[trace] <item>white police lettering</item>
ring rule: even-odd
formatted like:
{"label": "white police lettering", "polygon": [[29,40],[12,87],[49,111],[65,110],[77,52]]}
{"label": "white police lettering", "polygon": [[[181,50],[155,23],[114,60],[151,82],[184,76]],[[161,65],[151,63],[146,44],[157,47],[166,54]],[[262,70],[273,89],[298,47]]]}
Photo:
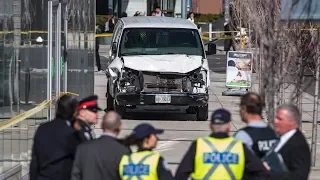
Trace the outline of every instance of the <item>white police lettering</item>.
{"label": "white police lettering", "polygon": [[271,148],[276,142],[276,140],[260,140],[262,141],[258,141],[258,145],[259,151],[269,151]]}
{"label": "white police lettering", "polygon": [[124,165],[124,169],[123,174],[125,176],[134,176],[149,175],[149,167],[150,169],[149,165],[141,164],[130,164],[128,165]]}
{"label": "white police lettering", "polygon": [[204,163],[207,164],[238,164],[239,160],[239,155],[234,153],[226,152],[218,153],[220,152],[215,152],[211,153],[204,153],[203,160]]}

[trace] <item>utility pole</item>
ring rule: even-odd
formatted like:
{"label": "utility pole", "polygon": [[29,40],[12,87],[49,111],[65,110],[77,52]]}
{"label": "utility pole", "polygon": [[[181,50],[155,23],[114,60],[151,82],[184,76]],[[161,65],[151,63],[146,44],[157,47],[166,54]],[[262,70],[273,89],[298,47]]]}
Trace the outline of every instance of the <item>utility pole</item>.
{"label": "utility pole", "polygon": [[[320,48],[318,44],[317,51],[316,55],[317,53],[316,59],[317,57],[316,72],[315,91],[314,102],[313,115],[312,134],[311,152],[312,154],[312,165],[314,168],[316,164],[316,160],[317,142],[317,132],[318,120],[319,116],[318,116],[319,92],[320,71],[320,58],[319,56]],[[318,32],[317,37],[319,37],[319,30],[317,30]]]}
{"label": "utility pole", "polygon": [[229,6],[230,8],[229,1],[230,0],[224,0],[224,12],[225,22],[229,23],[231,21],[230,16],[230,10]]}
{"label": "utility pole", "polygon": [[187,0],[181,0],[181,15],[182,19],[187,19]]}

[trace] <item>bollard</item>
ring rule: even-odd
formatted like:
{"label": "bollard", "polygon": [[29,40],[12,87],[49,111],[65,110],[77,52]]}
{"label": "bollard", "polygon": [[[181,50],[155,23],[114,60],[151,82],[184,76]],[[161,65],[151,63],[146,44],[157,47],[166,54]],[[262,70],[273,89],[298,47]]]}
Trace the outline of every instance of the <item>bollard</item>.
{"label": "bollard", "polygon": [[243,35],[242,34],[242,30],[240,27],[240,39],[241,49],[244,49],[245,47],[245,40],[243,39],[245,39]]}
{"label": "bollard", "polygon": [[242,49],[245,48],[245,38],[243,37],[241,37],[241,45]]}
{"label": "bollard", "polygon": [[210,21],[209,26],[209,41],[212,41],[212,23]]}

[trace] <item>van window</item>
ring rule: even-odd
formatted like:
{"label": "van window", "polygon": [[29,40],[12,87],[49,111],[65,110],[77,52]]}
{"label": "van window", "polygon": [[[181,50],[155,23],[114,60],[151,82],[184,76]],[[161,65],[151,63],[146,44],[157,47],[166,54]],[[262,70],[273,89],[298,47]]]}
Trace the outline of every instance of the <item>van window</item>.
{"label": "van window", "polygon": [[121,31],[123,27],[123,23],[121,21],[117,21],[119,22],[116,24],[115,30],[114,28],[114,33],[112,38],[112,42],[119,42],[121,34]]}
{"label": "van window", "polygon": [[195,55],[204,56],[202,42],[198,30],[190,29],[161,28],[126,28],[123,33],[120,44],[120,56],[133,55],[153,55],[174,54],[178,54]]}

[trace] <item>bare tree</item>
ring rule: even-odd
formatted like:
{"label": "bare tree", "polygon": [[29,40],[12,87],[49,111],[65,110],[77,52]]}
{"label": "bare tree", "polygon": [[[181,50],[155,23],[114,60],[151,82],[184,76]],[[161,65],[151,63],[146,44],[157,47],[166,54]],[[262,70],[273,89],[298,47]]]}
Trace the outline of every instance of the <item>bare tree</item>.
{"label": "bare tree", "polygon": [[[250,27],[255,35],[256,45],[252,44],[259,53],[261,66],[258,70],[261,75],[262,91],[260,92],[266,101],[266,110],[268,122],[272,125],[274,117],[276,106],[282,103],[287,99],[290,103],[294,103],[300,106],[301,99],[300,96],[303,91],[309,84],[304,83],[304,74],[307,68],[313,71],[319,65],[316,63],[317,57],[315,49],[319,44],[318,30],[313,30],[315,23],[311,22],[307,22],[281,21],[281,15],[280,0],[231,0],[230,4],[233,12],[232,14],[233,26]],[[289,88],[293,89],[290,94],[289,99],[285,98]]]}

